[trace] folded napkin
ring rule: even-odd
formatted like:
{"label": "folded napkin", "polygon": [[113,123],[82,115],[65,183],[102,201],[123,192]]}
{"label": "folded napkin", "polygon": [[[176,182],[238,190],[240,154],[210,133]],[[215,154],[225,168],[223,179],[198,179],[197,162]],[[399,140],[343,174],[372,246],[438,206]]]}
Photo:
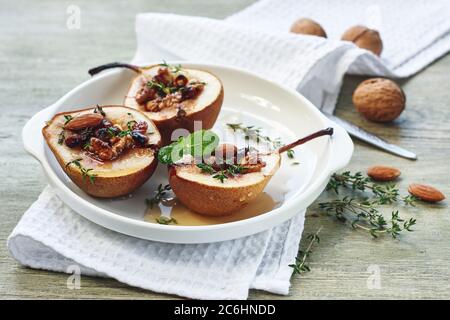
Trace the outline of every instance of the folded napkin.
{"label": "folded napkin", "polygon": [[[164,59],[183,59],[226,64],[241,67],[298,90],[324,111],[333,112],[343,76],[346,72],[408,77],[450,50],[450,14],[448,0],[435,1],[431,4],[424,1],[342,1],[330,3],[326,1],[264,0],[224,20],[163,14],[139,14],[136,21],[137,47],[134,63],[141,63]],[[65,272],[74,264],[79,266],[83,274],[110,277],[137,287],[199,299],[245,299],[250,287],[280,294],[288,294],[291,269],[287,266],[294,261],[303,228],[304,212],[287,222],[270,230],[248,237],[219,243],[191,245],[167,244],[137,239],[108,230],[89,222],[64,205],[48,186],[36,202],[26,212],[8,239],[8,247],[12,255],[22,264],[30,267]],[[358,23],[369,25],[380,30],[385,46],[381,59],[366,51],[337,39],[347,27]],[[301,16],[313,18],[321,23],[329,34],[329,39],[291,34],[287,32],[291,23]]]}
{"label": "folded napkin", "polygon": [[[136,29],[138,45],[135,61],[144,63],[162,55],[172,58],[210,62],[237,66],[297,89],[313,103],[324,111],[333,112],[345,72],[393,77],[407,77],[417,72],[450,50],[450,2],[446,0],[427,1],[413,0],[362,0],[358,1],[348,0],[332,2],[325,0],[262,0],[223,20],[165,14],[140,14],[137,18]],[[357,24],[365,25],[379,30],[384,44],[384,49],[380,58],[366,50],[360,49],[348,42],[338,41],[345,30]],[[328,33],[328,39],[317,37],[292,34],[288,32],[292,23],[300,17],[309,17],[320,23]]]}

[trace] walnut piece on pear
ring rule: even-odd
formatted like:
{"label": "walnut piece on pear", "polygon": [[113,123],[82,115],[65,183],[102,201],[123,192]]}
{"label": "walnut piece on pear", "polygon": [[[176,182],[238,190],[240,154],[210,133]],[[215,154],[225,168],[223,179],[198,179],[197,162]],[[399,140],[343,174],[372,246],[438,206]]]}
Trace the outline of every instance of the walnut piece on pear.
{"label": "walnut piece on pear", "polygon": [[375,54],[375,55],[380,56],[383,49],[383,44],[379,32],[375,30],[360,25],[356,25],[346,30],[342,36],[341,40],[354,42],[358,47],[369,50]]}
{"label": "walnut piece on pear", "polygon": [[298,34],[311,35],[317,36],[320,37],[327,38],[327,35],[325,31],[320,24],[313,20],[308,18],[301,18],[296,21],[295,21],[291,27],[290,32]]}
{"label": "walnut piece on pear", "polygon": [[388,79],[380,78],[371,78],[360,83],[354,92],[352,98],[353,103],[358,112],[362,114],[366,119],[376,122],[388,122],[394,120],[401,114],[405,107],[406,97],[402,89],[394,82]]}

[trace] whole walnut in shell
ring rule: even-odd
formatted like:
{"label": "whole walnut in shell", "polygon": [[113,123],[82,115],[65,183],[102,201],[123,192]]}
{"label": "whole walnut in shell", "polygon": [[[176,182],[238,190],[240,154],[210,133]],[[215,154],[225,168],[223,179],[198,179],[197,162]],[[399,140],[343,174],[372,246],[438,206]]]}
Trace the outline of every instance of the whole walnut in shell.
{"label": "whole walnut in shell", "polygon": [[371,78],[360,83],[354,92],[352,97],[353,103],[359,113],[369,120],[377,122],[388,122],[394,120],[401,114],[405,107],[406,97],[402,89],[394,82],[388,79],[380,78]]}
{"label": "whole walnut in shell", "polygon": [[372,51],[375,55],[380,56],[383,48],[383,44],[380,35],[378,31],[359,25],[357,25],[350,28],[342,34],[341,40],[354,42],[358,47]]}
{"label": "whole walnut in shell", "polygon": [[293,23],[290,30],[293,33],[299,34],[312,35],[327,38],[326,32],[324,30],[321,25],[314,21],[314,20],[306,18],[302,18]]}

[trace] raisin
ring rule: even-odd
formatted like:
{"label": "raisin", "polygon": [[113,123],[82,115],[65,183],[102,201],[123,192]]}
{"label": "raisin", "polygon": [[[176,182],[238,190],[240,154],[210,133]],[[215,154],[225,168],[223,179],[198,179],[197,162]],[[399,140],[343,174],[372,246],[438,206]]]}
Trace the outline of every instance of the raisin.
{"label": "raisin", "polygon": [[188,86],[181,88],[180,93],[181,91],[181,99],[182,101],[190,99],[195,98],[197,94],[197,90],[193,87],[191,86]]}
{"label": "raisin", "polygon": [[79,133],[81,137],[81,144],[84,144],[88,142],[93,135],[94,133],[94,128],[90,127],[87,128],[83,129],[79,132]]}
{"label": "raisin", "polygon": [[148,126],[147,122],[143,121],[138,121],[140,122],[135,122],[132,128],[133,131],[135,131],[139,132],[143,134],[147,133],[148,127]]}
{"label": "raisin", "polygon": [[65,143],[69,148],[73,148],[77,146],[81,145],[82,141],[82,139],[81,135],[75,134],[73,134],[65,139]]}
{"label": "raisin", "polygon": [[132,131],[131,136],[136,144],[140,146],[145,146],[148,142],[149,139],[148,136],[141,133],[137,131]]}
{"label": "raisin", "polygon": [[108,142],[112,136],[108,129],[109,128],[104,127],[102,128],[100,128],[95,131],[94,136],[99,139],[103,141]]}
{"label": "raisin", "polygon": [[173,85],[177,87],[183,87],[187,85],[188,81],[187,77],[181,74],[179,74],[173,81]]}
{"label": "raisin", "polygon": [[158,83],[163,84],[166,86],[170,84],[172,82],[172,78],[167,68],[161,68],[159,69],[158,69],[157,73],[158,74],[153,77],[153,81]]}

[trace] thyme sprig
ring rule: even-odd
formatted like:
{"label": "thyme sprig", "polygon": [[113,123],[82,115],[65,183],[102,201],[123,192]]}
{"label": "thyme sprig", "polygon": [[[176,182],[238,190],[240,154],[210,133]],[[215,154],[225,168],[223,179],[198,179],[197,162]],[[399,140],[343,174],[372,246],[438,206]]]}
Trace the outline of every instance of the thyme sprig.
{"label": "thyme sprig", "polygon": [[222,170],[218,171],[214,176],[213,174],[213,178],[217,179],[218,180],[222,182],[220,183],[224,183],[224,180],[228,179],[228,176],[226,174],[224,170]]}
{"label": "thyme sprig", "polygon": [[273,139],[268,136],[263,135],[262,133],[262,129],[258,127],[253,126],[245,126],[241,123],[227,123],[226,125],[235,132],[239,131],[243,133],[244,135],[244,139],[248,141],[249,140],[251,139],[258,143],[261,142],[266,142],[270,144],[273,148],[277,148],[283,145],[280,138]]}
{"label": "thyme sprig", "polygon": [[64,130],[60,130],[62,131],[58,134],[58,144],[61,144],[59,145],[63,144],[64,140],[65,142],[65,134]]}
{"label": "thyme sprig", "polygon": [[182,68],[181,64],[175,65],[169,65],[164,59],[163,62],[158,65],[164,67],[165,67],[171,71],[173,73],[177,73],[181,71],[182,69]]}
{"label": "thyme sprig", "polygon": [[173,86],[168,86],[163,83],[156,82],[152,80],[148,80],[147,82],[147,86],[151,88],[156,90],[161,96],[165,96],[169,94],[173,93],[181,89]]}
{"label": "thyme sprig", "polygon": [[227,164],[225,163],[221,165],[222,169],[221,170],[217,170],[212,166],[208,164],[202,163],[200,163],[196,165],[199,168],[204,172],[210,174],[213,178],[217,179],[223,183],[224,183],[224,181],[230,177],[233,177],[239,174],[244,172],[246,169],[244,166],[232,164]]}
{"label": "thyme sprig", "polygon": [[[244,138],[246,141],[253,140],[257,143],[264,142],[269,143],[273,149],[278,149],[284,145],[279,137],[274,139],[262,134],[262,129],[258,127],[253,126],[245,126],[241,123],[227,123],[226,125],[234,132],[240,131],[244,134]],[[287,155],[289,159],[295,159],[295,154],[294,150],[287,150]]]}
{"label": "thyme sprig", "polygon": [[415,206],[418,199],[417,197],[411,195],[401,196],[397,187],[394,183],[382,184],[373,182],[369,177],[365,177],[360,171],[353,174],[349,171],[346,172],[333,174],[327,186],[326,190],[331,190],[338,194],[340,188],[350,188],[354,191],[358,190],[363,191],[370,190],[375,197],[377,201],[373,203],[374,205],[379,204],[392,204],[400,201],[406,205]]}
{"label": "thyme sprig", "polygon": [[106,117],[106,114],[101,106],[97,105],[94,110],[93,112],[95,113],[99,113],[100,114],[104,117]]}
{"label": "thyme sprig", "polygon": [[399,217],[399,211],[392,211],[390,220],[386,220],[382,214],[376,208],[379,204],[379,199],[358,201],[356,198],[345,197],[342,199],[338,199],[328,202],[319,203],[319,208],[329,214],[334,216],[340,221],[349,223],[354,229],[359,228],[368,232],[375,238],[382,234],[388,234],[395,238],[403,231],[413,231],[412,226],[416,224],[416,219],[412,218],[406,221]]}
{"label": "thyme sprig", "polygon": [[[338,194],[341,189],[350,189],[355,197],[346,196],[342,198],[326,202],[319,203],[319,208],[328,214],[333,216],[340,221],[348,223],[355,229],[359,228],[368,232],[375,238],[382,234],[388,234],[395,238],[403,231],[413,231],[412,226],[416,225],[416,219],[412,218],[405,220],[400,218],[398,210],[391,212],[390,219],[386,219],[382,213],[377,209],[380,205],[400,203],[411,206],[415,206],[417,198],[413,196],[401,196],[398,188],[392,183],[382,184],[373,182],[370,178],[366,177],[360,172],[353,174],[348,171],[341,173],[337,173],[332,176],[328,184],[326,189]],[[368,198],[365,192],[370,192],[372,197]]]}
{"label": "thyme sprig", "polygon": [[66,163],[66,167],[71,166],[69,165],[74,165],[79,168],[82,174],[82,177],[84,181],[87,177],[92,185],[93,184],[94,184],[97,174],[93,174],[91,171],[94,169],[90,168],[86,168],[81,164],[82,158],[78,158]]}
{"label": "thyme sprig", "polygon": [[290,264],[289,267],[293,268],[293,274],[299,274],[299,275],[310,271],[310,268],[307,262],[308,257],[312,254],[312,249],[315,244],[319,244],[320,242],[319,234],[321,231],[323,227],[322,226],[314,233],[312,233],[307,236],[307,238],[309,242],[305,250],[299,250],[294,264]]}
{"label": "thyme sprig", "polygon": [[171,190],[171,186],[168,184],[163,186],[162,184],[159,184],[157,190],[154,191],[155,195],[152,198],[148,199],[145,200],[148,207],[149,206],[152,210],[153,206],[154,206],[159,204],[162,200],[166,194],[167,192]]}

